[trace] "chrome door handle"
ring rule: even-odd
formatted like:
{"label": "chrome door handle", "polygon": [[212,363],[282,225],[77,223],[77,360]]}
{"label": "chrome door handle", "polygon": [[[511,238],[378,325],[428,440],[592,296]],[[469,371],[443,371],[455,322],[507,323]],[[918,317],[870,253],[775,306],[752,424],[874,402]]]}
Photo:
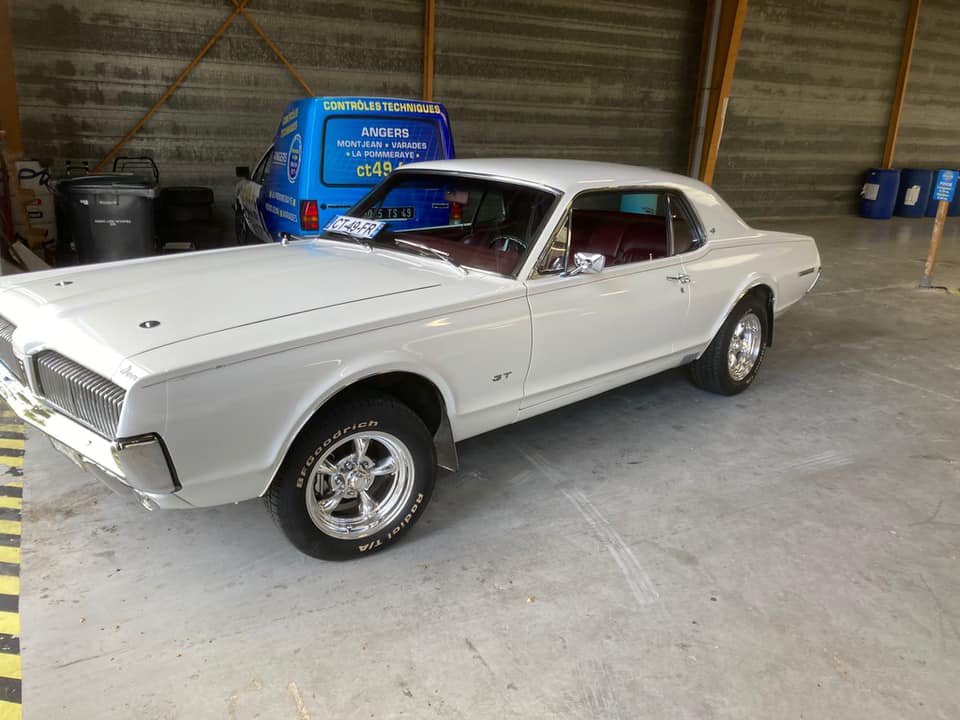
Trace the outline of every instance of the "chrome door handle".
{"label": "chrome door handle", "polygon": [[678,275],[668,275],[667,279],[679,282],[681,284],[689,284],[691,281],[689,275],[685,274],[680,274]]}

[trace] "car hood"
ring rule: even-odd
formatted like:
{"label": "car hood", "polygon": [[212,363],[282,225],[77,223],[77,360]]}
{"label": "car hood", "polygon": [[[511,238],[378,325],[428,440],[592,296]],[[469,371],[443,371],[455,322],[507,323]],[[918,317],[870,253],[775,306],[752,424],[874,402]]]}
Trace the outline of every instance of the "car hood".
{"label": "car hood", "polygon": [[195,253],[25,274],[0,280],[0,314],[19,328],[14,343],[29,353],[45,347],[71,354],[72,358],[110,378],[122,359],[170,344],[224,330],[326,308],[349,307],[366,300],[424,292],[459,276],[454,268],[394,252],[370,252],[362,247],[322,241],[309,241]]}

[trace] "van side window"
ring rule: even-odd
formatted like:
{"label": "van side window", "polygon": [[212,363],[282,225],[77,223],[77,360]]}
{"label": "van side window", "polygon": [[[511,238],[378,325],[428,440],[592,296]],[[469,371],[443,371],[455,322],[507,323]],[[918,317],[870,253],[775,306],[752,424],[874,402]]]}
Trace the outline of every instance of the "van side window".
{"label": "van side window", "polygon": [[267,173],[266,173],[273,150],[273,145],[262,156],[251,177],[252,181],[262,185],[266,178]]}

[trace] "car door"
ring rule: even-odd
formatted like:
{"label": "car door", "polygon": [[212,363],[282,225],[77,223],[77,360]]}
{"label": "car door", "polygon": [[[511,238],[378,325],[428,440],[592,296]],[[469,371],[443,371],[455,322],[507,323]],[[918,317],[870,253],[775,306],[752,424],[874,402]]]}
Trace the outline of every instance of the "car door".
{"label": "car door", "polygon": [[238,189],[238,197],[244,219],[250,232],[261,242],[271,242],[262,218],[263,186],[273,149],[271,146],[262,156],[250,178],[240,182]]}
{"label": "car door", "polygon": [[[531,363],[525,383],[521,415],[528,415],[579,399],[676,365],[675,342],[684,325],[690,304],[681,258],[672,252],[668,193],[658,189],[641,189],[583,192],[574,199],[566,219],[557,230],[527,285],[533,335]],[[577,255],[601,255],[604,266],[599,272],[575,270]]]}

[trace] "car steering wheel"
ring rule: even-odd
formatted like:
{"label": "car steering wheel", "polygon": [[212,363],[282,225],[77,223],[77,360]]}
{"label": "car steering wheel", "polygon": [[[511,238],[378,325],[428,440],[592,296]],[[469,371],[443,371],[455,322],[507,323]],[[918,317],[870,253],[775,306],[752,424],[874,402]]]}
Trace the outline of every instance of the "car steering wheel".
{"label": "car steering wheel", "polygon": [[502,234],[494,237],[488,244],[488,248],[496,248],[503,252],[508,252],[511,248],[511,246],[515,246],[518,252],[522,255],[526,250],[526,243],[518,237],[514,235]]}

